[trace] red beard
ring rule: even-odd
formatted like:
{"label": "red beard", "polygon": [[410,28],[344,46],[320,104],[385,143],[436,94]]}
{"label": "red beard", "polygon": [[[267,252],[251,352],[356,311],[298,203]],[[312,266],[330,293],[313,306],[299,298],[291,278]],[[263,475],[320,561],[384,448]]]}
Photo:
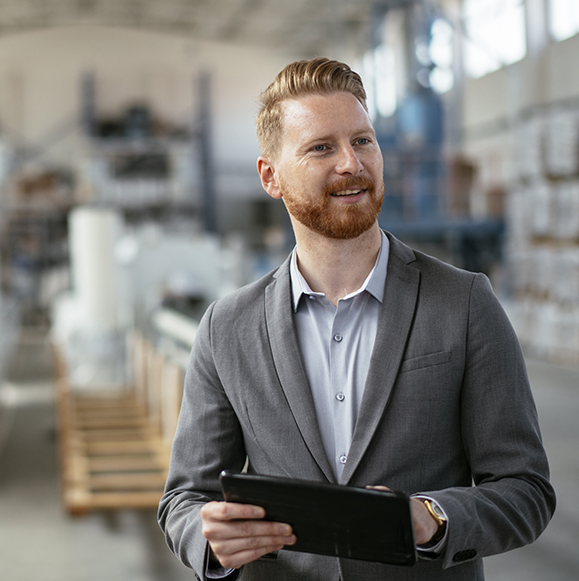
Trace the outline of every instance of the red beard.
{"label": "red beard", "polygon": [[[291,191],[280,182],[280,186],[286,207],[291,216],[308,228],[326,237],[336,239],[353,239],[370,229],[375,223],[382,206],[384,191],[384,183],[380,183],[378,189],[373,181],[367,178],[344,178],[326,187],[319,202],[312,202]],[[332,192],[357,189],[368,190],[364,200],[355,204],[332,204]]]}

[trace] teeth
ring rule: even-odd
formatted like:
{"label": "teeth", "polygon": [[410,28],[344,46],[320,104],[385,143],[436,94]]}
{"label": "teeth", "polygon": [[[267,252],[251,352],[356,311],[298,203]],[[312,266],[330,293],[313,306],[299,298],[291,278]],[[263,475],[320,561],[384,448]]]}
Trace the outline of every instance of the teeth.
{"label": "teeth", "polygon": [[360,193],[362,191],[360,190],[345,190],[341,191],[335,192],[332,194],[335,196],[346,196]]}

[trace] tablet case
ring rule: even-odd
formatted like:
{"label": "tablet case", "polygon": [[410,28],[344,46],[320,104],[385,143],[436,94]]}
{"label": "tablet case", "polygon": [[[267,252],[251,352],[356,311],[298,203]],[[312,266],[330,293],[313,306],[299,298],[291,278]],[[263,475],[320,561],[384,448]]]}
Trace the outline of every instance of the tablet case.
{"label": "tablet case", "polygon": [[409,496],[398,492],[387,492],[330,484],[274,477],[234,473],[225,471],[219,476],[225,500],[260,506],[266,510],[266,520],[290,524],[297,539],[295,545],[283,547],[286,550],[297,551],[406,566],[415,564],[417,560]]}

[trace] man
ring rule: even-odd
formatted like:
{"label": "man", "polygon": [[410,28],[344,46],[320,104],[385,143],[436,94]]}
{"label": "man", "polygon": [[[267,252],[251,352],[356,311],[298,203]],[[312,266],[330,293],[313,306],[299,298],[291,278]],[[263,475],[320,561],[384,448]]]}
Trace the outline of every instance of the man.
{"label": "man", "polygon": [[[317,58],[288,65],[263,94],[256,125],[262,154],[257,163],[263,187],[270,196],[284,200],[298,241],[288,260],[275,272],[213,304],[203,318],[191,357],[166,490],[158,516],[171,550],[203,580],[211,577],[250,580],[483,580],[481,558],[532,542],[547,525],[556,503],[521,352],[515,336],[484,275],[463,272],[411,249],[379,229],[377,219],[384,192],[382,160],[367,109],[362,81],[346,64]],[[384,486],[409,493],[420,560],[409,568],[279,550],[296,541],[289,525],[262,521],[263,509],[222,501],[217,475],[224,469],[241,471],[247,461],[248,472],[357,486]]]}

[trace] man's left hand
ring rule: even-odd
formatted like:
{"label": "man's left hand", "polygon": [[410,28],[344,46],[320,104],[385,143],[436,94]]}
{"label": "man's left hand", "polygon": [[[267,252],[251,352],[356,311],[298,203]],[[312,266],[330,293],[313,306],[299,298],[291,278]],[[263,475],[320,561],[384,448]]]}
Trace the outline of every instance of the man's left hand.
{"label": "man's left hand", "polygon": [[429,512],[422,501],[416,498],[411,498],[411,509],[413,520],[416,545],[423,545],[429,542],[438,530],[438,525]]}

